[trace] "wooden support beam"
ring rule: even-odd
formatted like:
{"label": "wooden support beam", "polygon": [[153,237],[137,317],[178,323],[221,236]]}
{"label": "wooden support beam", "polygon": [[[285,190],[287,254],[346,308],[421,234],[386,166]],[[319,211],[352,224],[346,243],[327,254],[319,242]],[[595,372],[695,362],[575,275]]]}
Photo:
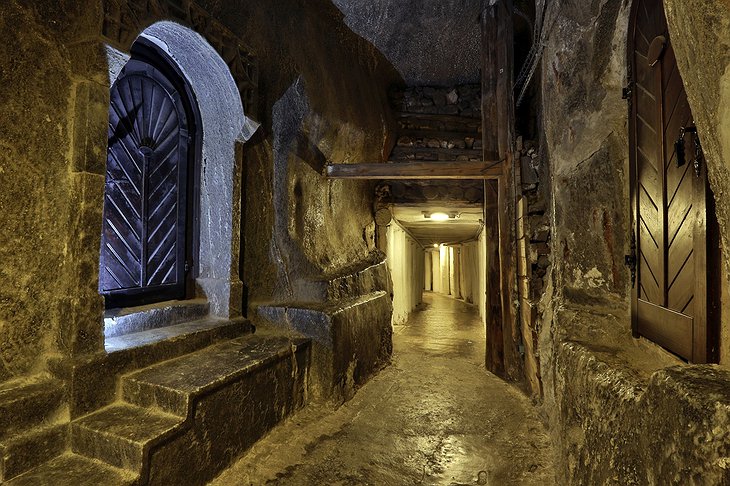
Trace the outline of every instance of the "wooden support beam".
{"label": "wooden support beam", "polygon": [[[516,287],[516,239],[514,161],[514,134],[515,120],[513,90],[514,37],[512,20],[513,10],[513,0],[485,0],[481,18],[482,40],[482,98],[483,152],[496,151],[503,162],[503,174],[498,180],[497,187],[485,185],[485,204],[498,204],[497,215],[485,212],[485,223],[489,234],[498,233],[498,243],[487,241],[488,264],[487,268],[488,276],[487,307],[491,312],[487,319],[487,342],[486,364],[489,370],[513,380],[523,380],[523,361],[519,349],[522,339],[519,323],[519,317],[513,304],[517,296]],[[498,259],[498,270],[495,266],[494,259]]]}
{"label": "wooden support beam", "polygon": [[413,162],[380,163],[336,164],[328,165],[326,173],[327,177],[335,179],[378,179],[389,180],[408,179],[412,180],[433,179],[496,179],[502,176],[503,171],[501,162],[489,161],[415,161]]}

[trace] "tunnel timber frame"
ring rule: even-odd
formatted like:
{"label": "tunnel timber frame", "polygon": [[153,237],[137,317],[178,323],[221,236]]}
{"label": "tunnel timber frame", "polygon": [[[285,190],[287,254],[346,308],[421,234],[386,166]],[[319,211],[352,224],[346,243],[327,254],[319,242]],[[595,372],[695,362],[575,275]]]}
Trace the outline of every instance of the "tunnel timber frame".
{"label": "tunnel timber frame", "polygon": [[385,163],[328,164],[325,168],[325,175],[331,179],[378,180],[480,179],[484,181],[484,213],[485,229],[492,238],[487,238],[487,251],[489,263],[486,294],[487,315],[486,320],[487,346],[485,352],[485,361],[488,370],[500,376],[516,380],[522,379],[524,366],[519,348],[522,340],[519,312],[514,308],[517,259],[516,179],[518,175],[515,166],[515,104],[513,87],[514,69],[514,25],[512,0],[499,0],[484,5],[480,20],[482,33],[482,121],[483,153],[481,161],[428,161]]}

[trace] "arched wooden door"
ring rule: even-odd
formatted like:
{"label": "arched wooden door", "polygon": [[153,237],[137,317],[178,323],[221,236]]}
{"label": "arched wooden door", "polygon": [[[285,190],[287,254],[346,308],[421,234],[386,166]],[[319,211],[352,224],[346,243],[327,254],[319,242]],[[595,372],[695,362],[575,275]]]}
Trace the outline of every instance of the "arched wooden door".
{"label": "arched wooden door", "polygon": [[100,270],[100,292],[106,297],[107,307],[120,307],[185,297],[188,246],[187,237],[188,175],[190,162],[189,143],[194,139],[189,131],[191,107],[179,80],[173,79],[172,72],[153,64],[146,59],[133,58],[126,65],[111,89],[109,116],[109,131]]}
{"label": "arched wooden door", "polygon": [[661,0],[635,0],[630,34],[630,55],[633,77],[630,125],[632,168],[632,203],[634,215],[635,279],[632,310],[635,333],[646,337],[685,359],[698,363],[710,360],[713,353],[709,321],[707,209],[712,204],[698,137],[682,79],[678,70]]}

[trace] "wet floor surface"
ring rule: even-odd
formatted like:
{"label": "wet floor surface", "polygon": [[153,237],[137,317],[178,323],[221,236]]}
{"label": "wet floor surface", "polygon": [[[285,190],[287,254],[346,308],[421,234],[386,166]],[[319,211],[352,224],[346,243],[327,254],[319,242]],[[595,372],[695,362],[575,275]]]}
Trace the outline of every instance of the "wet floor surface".
{"label": "wet floor surface", "polygon": [[519,391],[486,371],[483,365],[485,344],[484,331],[475,308],[448,297],[426,293],[423,308],[413,313],[406,325],[395,327],[393,363],[360,389],[353,399],[335,411],[320,405],[311,405],[277,428],[252,448],[242,459],[213,482],[215,486],[244,485],[450,485],[552,485],[553,473],[549,442],[544,428],[530,400]]}

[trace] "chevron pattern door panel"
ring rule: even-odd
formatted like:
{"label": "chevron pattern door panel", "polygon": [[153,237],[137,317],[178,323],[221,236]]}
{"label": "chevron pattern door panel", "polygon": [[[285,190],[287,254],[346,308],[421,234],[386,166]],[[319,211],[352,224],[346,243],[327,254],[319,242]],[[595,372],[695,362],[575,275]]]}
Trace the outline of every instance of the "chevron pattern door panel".
{"label": "chevron pattern door panel", "polygon": [[183,100],[171,81],[150,64],[134,59],[128,63],[111,89],[109,117],[109,134],[100,274],[100,291],[108,297],[122,297],[115,300],[145,303],[184,296],[185,286],[187,172],[188,166],[188,120]]}
{"label": "chevron pattern door panel", "polygon": [[695,169],[694,134],[689,133],[694,129],[693,118],[670,40],[661,0],[638,0],[633,19],[632,69],[633,75],[631,130],[634,177],[632,181],[632,201],[634,212],[637,275],[633,303],[634,320],[638,333],[654,341],[689,361],[702,362],[707,358],[701,342],[707,318],[706,270],[707,242],[705,231],[706,211],[706,173]]}

